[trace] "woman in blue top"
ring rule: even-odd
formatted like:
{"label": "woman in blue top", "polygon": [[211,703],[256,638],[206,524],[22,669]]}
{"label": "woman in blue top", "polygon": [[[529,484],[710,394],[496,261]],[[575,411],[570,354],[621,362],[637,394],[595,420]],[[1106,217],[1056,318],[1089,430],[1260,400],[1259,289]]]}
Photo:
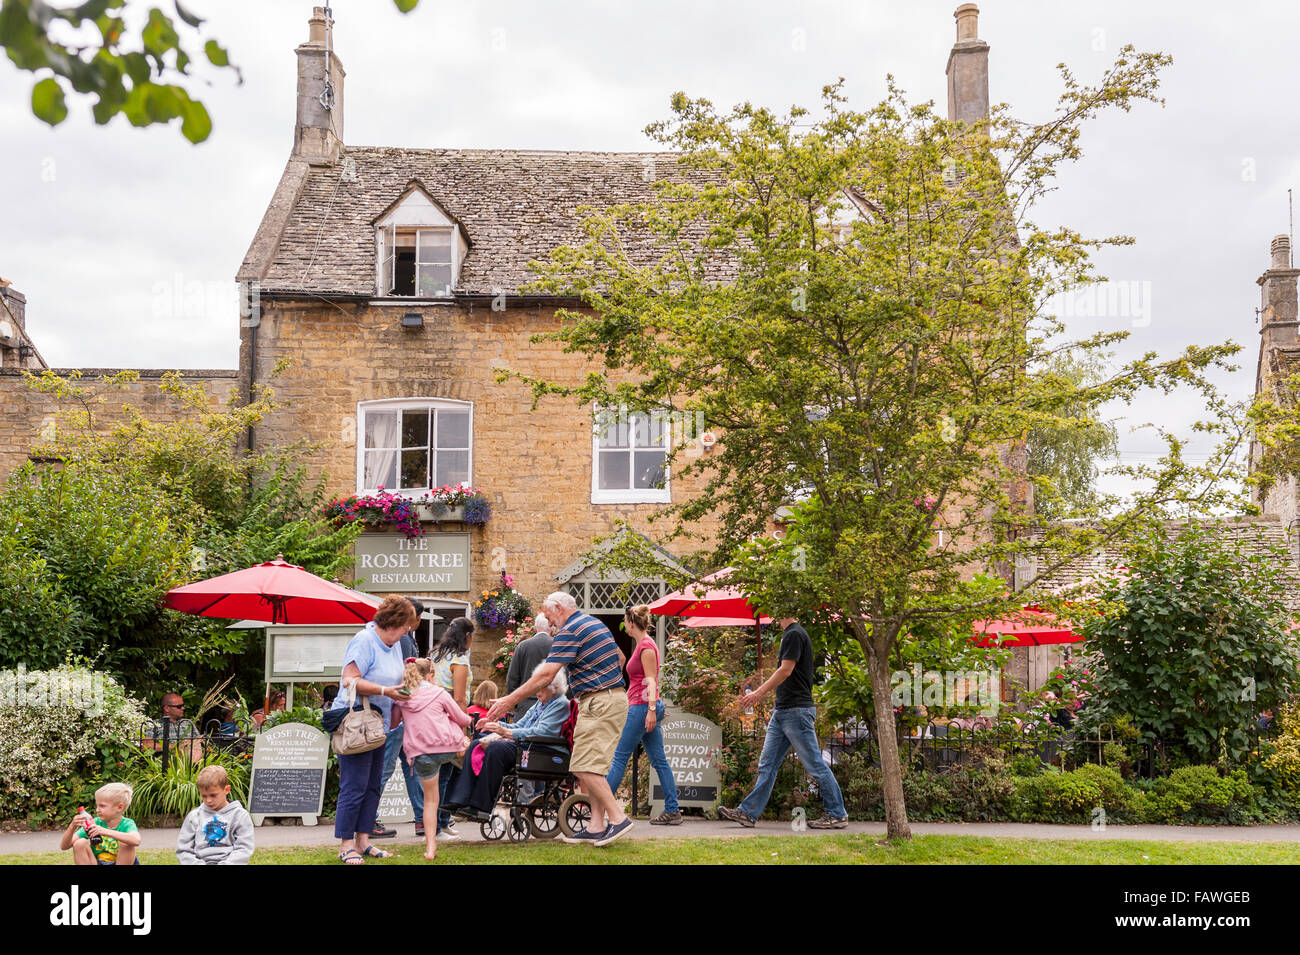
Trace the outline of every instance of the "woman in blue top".
{"label": "woman in blue top", "polygon": [[[492,722],[480,726],[491,734],[477,741],[465,755],[465,769],[456,776],[448,791],[449,809],[479,820],[490,817],[505,774],[515,763],[516,743],[539,737],[558,737],[570,711],[565,670],[561,667],[548,686],[537,692],[537,701],[517,724]],[[476,748],[485,747],[481,770],[475,775],[471,769]],[[539,663],[533,674],[544,665]]]}
{"label": "woman in blue top", "polygon": [[[385,692],[402,684],[404,664],[400,638],[419,624],[414,608],[405,597],[391,596],[384,599],[371,622],[349,642],[344,658],[340,692],[334,701],[334,708],[351,707],[354,695],[368,695],[371,708],[381,711],[385,732],[391,726],[392,700]],[[339,860],[347,864],[362,864],[365,857],[387,858],[392,855],[369,844],[378,807],[385,748],[381,746],[364,753],[339,756],[340,784],[335,821],[335,836],[340,839]]]}

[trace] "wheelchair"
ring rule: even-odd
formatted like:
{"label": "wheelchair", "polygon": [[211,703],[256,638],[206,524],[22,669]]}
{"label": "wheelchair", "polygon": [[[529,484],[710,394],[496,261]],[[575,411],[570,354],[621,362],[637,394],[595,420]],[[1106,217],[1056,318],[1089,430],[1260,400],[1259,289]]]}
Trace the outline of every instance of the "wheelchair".
{"label": "wheelchair", "polygon": [[[494,812],[489,819],[480,820],[480,833],[488,841],[508,838],[510,842],[523,843],[530,838],[551,839],[563,833],[570,836],[586,830],[591,820],[590,798],[577,790],[577,779],[569,770],[573,727],[577,718],[577,702],[572,700],[570,714],[558,737],[535,737],[516,743],[515,764],[504,775],[495,803],[508,811],[506,817]],[[542,788],[528,805],[520,797],[521,783],[526,781]]]}

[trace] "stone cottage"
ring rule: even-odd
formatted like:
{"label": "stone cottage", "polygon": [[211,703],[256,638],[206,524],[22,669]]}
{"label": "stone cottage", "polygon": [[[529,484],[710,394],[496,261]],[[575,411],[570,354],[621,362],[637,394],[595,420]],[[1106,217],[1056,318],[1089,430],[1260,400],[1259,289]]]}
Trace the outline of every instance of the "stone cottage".
{"label": "stone cottage", "polygon": [[[289,361],[272,382],[281,407],[254,431],[254,448],[306,439],[319,445],[311,459],[340,494],[395,490],[417,495],[431,487],[464,481],[487,492],[494,514],[485,526],[430,522],[418,543],[420,560],[464,560],[469,572],[447,587],[450,576],[409,572],[373,575],[367,587],[428,597],[443,617],[461,613],[506,570],[534,601],[558,586],[572,591],[582,609],[612,621],[621,615],[617,575],[604,575],[582,556],[620,521],[641,532],[657,507],[692,494],[691,482],[664,471],[666,428],[637,417],[593,434],[593,410],[553,397],[532,410],[530,393],[517,382],[496,382],[497,369],[520,371],[575,385],[594,367],[531,336],[557,329],[556,308],[577,304],[528,291],[529,263],[565,242],[579,241],[578,206],[651,201],[654,181],[679,175],[673,154],[369,147],[348,145],[344,138],[345,74],[325,11],[316,7],[298,57],[297,113],[290,157],[237,277],[257,306],[241,324],[240,390],[267,382],[277,365]],[[951,116],[969,120],[988,113],[987,45],[977,38],[975,5],[957,11],[958,37],[948,64]],[[376,532],[363,543],[385,565],[402,565],[403,537]],[[666,590],[663,579],[640,580],[632,599],[652,600]],[[680,556],[660,552],[664,565],[675,567]]]}
{"label": "stone cottage", "polygon": [[[461,614],[506,571],[533,602],[559,587],[573,592],[581,608],[614,623],[622,614],[618,574],[605,573],[588,557],[593,541],[623,522],[634,532],[647,532],[653,511],[693,494],[694,486],[665,467],[667,423],[549,398],[533,410],[530,394],[517,382],[496,382],[498,369],[514,370],[576,385],[593,366],[531,337],[557,328],[556,309],[579,304],[528,291],[529,262],[578,237],[578,206],[650,201],[655,181],[680,175],[673,154],[352,146],[344,140],[345,74],[325,8],[316,7],[305,44],[298,45],[296,114],[289,158],[236,277],[241,289],[239,372],[190,370],[217,398],[271,384],[280,406],[248,435],[252,449],[309,441],[308,463],[338,496],[386,490],[418,497],[432,487],[463,482],[483,490],[492,503],[492,518],[482,526],[431,518],[413,541],[393,532],[366,533],[358,550],[358,577],[369,590],[420,596],[444,619]],[[957,38],[947,64],[949,117],[969,121],[988,115],[988,45],[978,38],[976,5],[967,3],[956,10]],[[20,382],[7,350],[1,388],[23,406],[0,468],[6,472],[24,459],[50,410]],[[652,601],[668,587],[661,576],[637,581],[631,600]],[[686,553],[658,551],[664,569],[681,570]],[[29,342],[20,353],[32,368],[44,367]],[[147,372],[131,397],[142,401],[150,392]],[[492,649],[476,646],[476,677]],[[713,454],[703,439],[689,453]]]}

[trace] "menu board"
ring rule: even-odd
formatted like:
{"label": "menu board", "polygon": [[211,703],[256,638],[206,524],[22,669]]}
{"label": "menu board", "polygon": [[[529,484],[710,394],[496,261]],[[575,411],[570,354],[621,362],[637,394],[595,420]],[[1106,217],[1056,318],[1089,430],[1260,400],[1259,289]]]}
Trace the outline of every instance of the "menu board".
{"label": "menu board", "polygon": [[255,825],[260,825],[266,816],[301,816],[305,825],[315,825],[322,808],[330,743],[328,735],[312,726],[300,723],[286,723],[261,732],[256,738],[254,750],[248,809]]}

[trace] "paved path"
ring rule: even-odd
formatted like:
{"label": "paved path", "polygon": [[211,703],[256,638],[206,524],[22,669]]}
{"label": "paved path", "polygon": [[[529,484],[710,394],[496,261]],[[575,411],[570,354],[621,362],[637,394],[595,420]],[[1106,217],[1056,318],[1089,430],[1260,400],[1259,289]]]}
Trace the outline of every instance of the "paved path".
{"label": "paved path", "polygon": [[[1300,842],[1300,825],[1234,827],[1138,825],[1134,826],[1110,826],[1098,832],[1085,825],[1014,824],[1010,823],[912,823],[914,835],[960,835],[1005,838],[1102,840],[1110,839],[1203,842]],[[763,822],[751,830],[729,822],[689,818],[679,827],[652,827],[640,819],[626,839],[751,837],[756,835],[817,837],[825,833],[813,829],[794,833],[789,822]],[[336,844],[331,826],[264,825],[256,830],[257,847],[319,846]],[[0,833],[0,855],[56,851],[62,832]],[[145,849],[175,847],[179,832],[177,828],[143,829]],[[883,822],[852,823],[842,832],[883,835],[886,829]],[[416,843],[412,823],[397,825],[398,835],[395,840],[375,840],[380,847],[390,842]],[[482,841],[478,826],[463,821],[457,825],[464,841]]]}

